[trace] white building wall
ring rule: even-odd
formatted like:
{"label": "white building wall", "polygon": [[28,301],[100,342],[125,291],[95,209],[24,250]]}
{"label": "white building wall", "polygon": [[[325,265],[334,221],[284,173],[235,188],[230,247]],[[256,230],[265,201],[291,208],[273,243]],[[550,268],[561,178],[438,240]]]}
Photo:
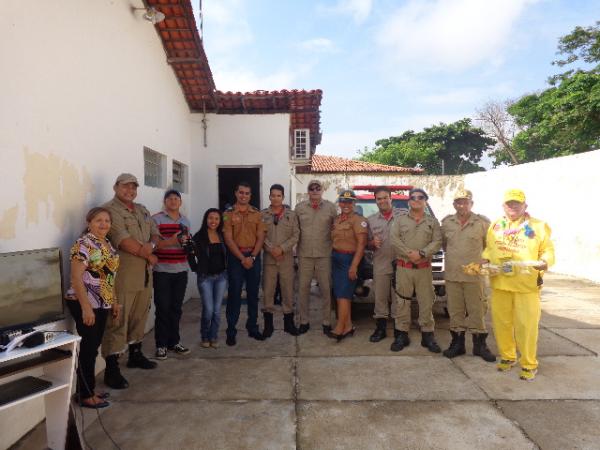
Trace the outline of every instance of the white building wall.
{"label": "white building wall", "polygon": [[600,150],[586,153],[460,176],[410,176],[331,174],[301,174],[296,176],[295,187],[298,193],[296,202],[304,198],[309,180],[316,178],[322,181],[326,190],[324,197],[334,202],[338,191],[357,185],[411,185],[425,189],[430,197],[429,202],[438,219],[455,212],[452,205],[454,192],[463,187],[472,190],[474,197],[474,211],[485,215],[494,220],[503,214],[502,206],[503,194],[507,189],[514,188],[522,189],[526,193],[529,213],[533,216],[545,221],[551,226],[556,250],[556,263],[552,271],[600,282],[600,235],[597,231],[600,213],[596,207],[595,196],[600,190],[600,179],[596,173],[600,164]]}
{"label": "white building wall", "polygon": [[[171,174],[172,157],[190,166],[190,113],[172,69],[167,65],[164,50],[153,26],[141,18],[141,11],[131,12],[130,5],[141,6],[143,2],[63,0],[59,2],[24,2],[20,0],[2,1],[0,52],[2,97],[0,110],[0,252],[59,246],[67,256],[71,244],[83,228],[85,213],[91,207],[109,200],[113,196],[112,185],[120,172],[133,172],[143,184],[143,145],[169,156],[167,174]],[[4,411],[0,415],[0,448],[6,448],[45,416],[40,402]],[[138,200],[154,212],[160,210],[164,189],[140,186]],[[189,196],[184,196],[184,205],[190,206]]]}
{"label": "white building wall", "polygon": [[201,122],[202,114],[193,114],[192,145],[192,191],[194,207],[191,219],[195,231],[200,227],[204,211],[210,207],[218,207],[218,167],[260,167],[261,208],[269,204],[269,187],[275,183],[281,183],[286,189],[286,194],[290,192],[290,170],[289,155],[290,141],[289,136],[290,114],[281,114],[233,115],[207,114],[206,147],[204,145],[204,133]]}

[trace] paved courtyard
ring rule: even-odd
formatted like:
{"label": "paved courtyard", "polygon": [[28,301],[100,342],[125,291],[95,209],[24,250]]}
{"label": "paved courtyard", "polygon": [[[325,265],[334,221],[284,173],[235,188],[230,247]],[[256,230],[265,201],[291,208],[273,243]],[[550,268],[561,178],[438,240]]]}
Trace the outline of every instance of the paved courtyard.
{"label": "paved courtyard", "polygon": [[[389,352],[392,330],[390,322],[388,338],[376,344],[367,341],[374,325],[367,309],[361,307],[356,321],[357,333],[339,344],[321,335],[317,296],[313,297],[313,329],[297,339],[283,333],[280,314],[274,336],[265,342],[256,342],[240,331],[236,348],[225,347],[223,337],[220,349],[202,349],[199,344],[200,301],[195,298],[186,304],[182,325],[183,342],[193,349],[188,357],[170,357],[154,371],[123,370],[131,385],[130,389],[112,392],[112,406],[101,413],[103,425],[122,449],[550,449],[600,449],[600,286],[572,278],[549,274],[543,294],[543,310],[539,343],[540,371],[534,382],[519,381],[518,370],[499,374],[494,365],[469,355],[450,360],[422,349],[418,330],[411,330],[412,345],[400,353]],[[92,449],[114,449],[91,410],[85,410],[86,438]],[[443,349],[449,345],[448,320],[438,315],[436,337]],[[44,431],[41,426],[17,447],[34,448],[35,435]],[[151,334],[144,343],[148,355],[155,351]],[[489,339],[490,349],[496,350],[494,339]]]}

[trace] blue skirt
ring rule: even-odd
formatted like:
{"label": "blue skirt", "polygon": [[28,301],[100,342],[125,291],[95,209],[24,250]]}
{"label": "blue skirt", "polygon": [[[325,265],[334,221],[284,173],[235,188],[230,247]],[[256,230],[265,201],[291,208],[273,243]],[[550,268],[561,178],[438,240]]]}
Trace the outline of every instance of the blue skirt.
{"label": "blue skirt", "polygon": [[350,280],[348,276],[348,272],[355,254],[340,253],[334,250],[332,253],[332,275],[333,293],[336,298],[343,298],[351,300],[353,299],[354,293],[356,287],[357,281]]}

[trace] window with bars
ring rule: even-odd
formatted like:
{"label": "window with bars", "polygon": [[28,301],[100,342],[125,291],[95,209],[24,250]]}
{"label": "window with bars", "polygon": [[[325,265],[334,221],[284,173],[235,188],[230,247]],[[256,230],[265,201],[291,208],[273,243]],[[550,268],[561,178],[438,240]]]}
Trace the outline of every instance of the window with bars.
{"label": "window with bars", "polygon": [[305,159],[309,158],[310,154],[310,136],[309,129],[294,129],[294,136],[293,159]]}
{"label": "window with bars", "polygon": [[184,193],[187,192],[187,177],[188,169],[187,165],[173,159],[172,174],[172,187],[180,192]]}
{"label": "window with bars", "polygon": [[144,184],[148,186],[161,188],[165,188],[166,160],[166,156],[151,149],[144,146]]}

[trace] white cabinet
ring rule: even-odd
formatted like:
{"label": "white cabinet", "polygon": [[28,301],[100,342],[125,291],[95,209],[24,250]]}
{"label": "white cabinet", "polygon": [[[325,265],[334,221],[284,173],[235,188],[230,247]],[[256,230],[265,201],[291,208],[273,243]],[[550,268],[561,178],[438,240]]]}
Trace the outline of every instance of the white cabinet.
{"label": "white cabinet", "polygon": [[71,391],[73,379],[77,346],[80,337],[65,333],[58,333],[54,340],[33,348],[19,348],[6,353],[0,353],[0,391],[3,384],[31,375],[52,382],[51,386],[41,391],[23,397],[6,404],[0,406],[0,411],[28,401],[43,396],[45,405],[47,438],[49,448],[56,450],[65,448]]}

